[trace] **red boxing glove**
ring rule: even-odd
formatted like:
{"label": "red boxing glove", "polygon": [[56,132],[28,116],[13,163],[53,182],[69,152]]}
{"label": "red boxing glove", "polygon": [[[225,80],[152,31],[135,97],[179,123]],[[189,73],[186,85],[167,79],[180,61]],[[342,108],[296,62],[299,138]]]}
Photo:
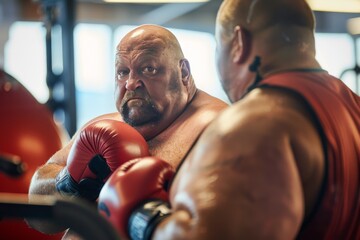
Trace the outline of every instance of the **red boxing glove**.
{"label": "red boxing glove", "polygon": [[115,171],[106,183],[100,193],[99,198],[98,210],[105,218],[109,220],[112,224],[122,236],[130,237],[132,239],[149,239],[157,224],[163,219],[170,214],[170,208],[168,204],[168,195],[167,188],[175,173],[173,167],[168,163],[156,157],[146,157],[132,160],[128,162]]}
{"label": "red boxing glove", "polygon": [[71,196],[79,196],[92,201],[96,200],[103,185],[112,173],[122,164],[132,159],[149,155],[148,146],[145,140],[139,132],[126,123],[115,120],[106,119],[94,122],[84,128],[79,134],[75,140],[69,154],[67,161],[67,165],[58,175],[56,179],[56,188],[62,195]]}

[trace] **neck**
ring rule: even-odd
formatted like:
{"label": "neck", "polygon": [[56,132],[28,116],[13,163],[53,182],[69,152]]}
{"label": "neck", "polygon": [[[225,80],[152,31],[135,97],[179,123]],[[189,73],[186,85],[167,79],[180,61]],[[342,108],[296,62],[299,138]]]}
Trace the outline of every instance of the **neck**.
{"label": "neck", "polygon": [[187,103],[189,104],[193,99],[195,96],[197,92],[197,89],[193,80],[192,78],[190,82],[189,81],[188,92],[188,99]]}
{"label": "neck", "polygon": [[272,74],[276,72],[280,72],[295,69],[317,69],[321,68],[320,64],[316,60],[314,56],[305,53],[296,52],[296,50],[290,49],[289,50],[279,51],[276,56],[271,57],[267,59],[264,59],[264,64],[260,68],[260,72],[261,76],[265,77],[270,74]]}
{"label": "neck", "polygon": [[314,33],[309,29],[304,27],[293,25],[288,26],[286,25],[275,25],[260,32],[255,33],[253,45],[253,57],[249,61],[253,61],[254,57],[257,55],[261,57],[261,65],[259,69],[261,75],[265,76],[274,72],[285,71],[289,69],[294,69],[321,68],[315,58]]}

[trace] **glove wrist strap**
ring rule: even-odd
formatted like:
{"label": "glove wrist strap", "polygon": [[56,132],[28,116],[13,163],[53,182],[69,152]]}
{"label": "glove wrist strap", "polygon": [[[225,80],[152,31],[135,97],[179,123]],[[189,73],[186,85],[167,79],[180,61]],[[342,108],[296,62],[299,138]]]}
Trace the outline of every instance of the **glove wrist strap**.
{"label": "glove wrist strap", "polygon": [[151,237],[157,225],[163,220],[171,214],[171,210],[169,204],[160,200],[154,200],[152,201],[148,201],[143,204],[134,211],[130,217],[129,222],[128,228],[130,237],[133,240],[149,240]]}
{"label": "glove wrist strap", "polygon": [[55,186],[57,190],[61,195],[66,197],[71,196],[79,196],[79,188],[77,183],[73,180],[68,171],[66,167],[62,169],[56,177],[55,180]]}
{"label": "glove wrist strap", "polygon": [[78,183],[73,179],[69,173],[67,168],[65,166],[57,176],[55,182],[55,186],[57,190],[62,196],[67,197],[80,197],[88,200],[92,202],[96,201],[102,188],[104,184],[103,181],[99,180],[98,178],[94,179],[90,178],[85,178],[81,179]]}

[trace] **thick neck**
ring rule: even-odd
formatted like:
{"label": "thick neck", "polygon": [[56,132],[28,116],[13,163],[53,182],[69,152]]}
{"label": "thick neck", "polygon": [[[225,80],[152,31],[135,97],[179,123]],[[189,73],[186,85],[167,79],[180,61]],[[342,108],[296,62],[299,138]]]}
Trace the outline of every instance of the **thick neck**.
{"label": "thick neck", "polygon": [[274,26],[254,35],[253,50],[252,55],[261,57],[261,65],[258,70],[263,77],[274,72],[285,71],[289,69],[297,69],[320,68],[320,64],[315,60],[315,46],[313,33],[310,29],[296,26]]}

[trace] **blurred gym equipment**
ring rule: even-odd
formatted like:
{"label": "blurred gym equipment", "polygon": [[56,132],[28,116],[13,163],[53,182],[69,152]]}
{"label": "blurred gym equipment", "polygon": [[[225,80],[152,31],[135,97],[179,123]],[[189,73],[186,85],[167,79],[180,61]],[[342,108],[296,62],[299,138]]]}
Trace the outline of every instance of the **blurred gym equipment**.
{"label": "blurred gym equipment", "polygon": [[354,50],[354,55],[355,63],[354,67],[346,69],[340,74],[340,79],[343,79],[345,75],[349,73],[353,73],[355,78],[354,77],[355,85],[355,92],[360,95],[360,88],[359,90],[360,80],[360,67],[358,50],[358,46],[357,44],[360,40],[360,18],[353,18],[348,20],[347,25],[348,32],[352,38],[353,42]]}
{"label": "blurred gym equipment", "polygon": [[[64,116],[64,125],[71,137],[76,132],[76,100],[74,74],[74,46],[73,35],[75,16],[75,1],[71,0],[39,0],[43,14],[44,24],[46,31],[46,53],[47,71],[46,82],[49,89],[49,99],[46,103],[53,112],[61,111]],[[58,41],[61,45],[63,52],[61,57],[62,59],[62,72],[58,74],[54,73],[53,68],[53,37],[55,29],[60,30],[60,39]]]}
{"label": "blurred gym equipment", "polygon": [[[36,169],[47,161],[55,152],[61,148],[68,137],[67,133],[53,120],[53,115],[45,105],[41,104],[30,94],[26,88],[10,75],[0,69],[0,183],[0,193],[16,193],[27,194],[31,179]],[[24,221],[19,220],[15,221],[3,219],[0,223],[1,239],[59,239],[60,235],[48,236],[42,234],[33,229],[30,229]],[[0,201],[2,197],[0,194]]]}
{"label": "blurred gym equipment", "polygon": [[[15,194],[6,194],[0,193],[0,218],[5,219],[35,219],[51,221],[58,225],[70,228],[78,234],[84,239],[89,240],[119,240],[120,238],[110,223],[100,215],[95,207],[86,202],[79,199],[73,200],[57,199],[52,196],[43,197],[39,195],[39,199],[35,202],[28,203],[27,199],[27,195]],[[1,232],[2,239],[19,239],[21,238],[4,238],[3,232]],[[37,239],[28,235],[22,239]],[[49,235],[47,239],[50,239]]]}

